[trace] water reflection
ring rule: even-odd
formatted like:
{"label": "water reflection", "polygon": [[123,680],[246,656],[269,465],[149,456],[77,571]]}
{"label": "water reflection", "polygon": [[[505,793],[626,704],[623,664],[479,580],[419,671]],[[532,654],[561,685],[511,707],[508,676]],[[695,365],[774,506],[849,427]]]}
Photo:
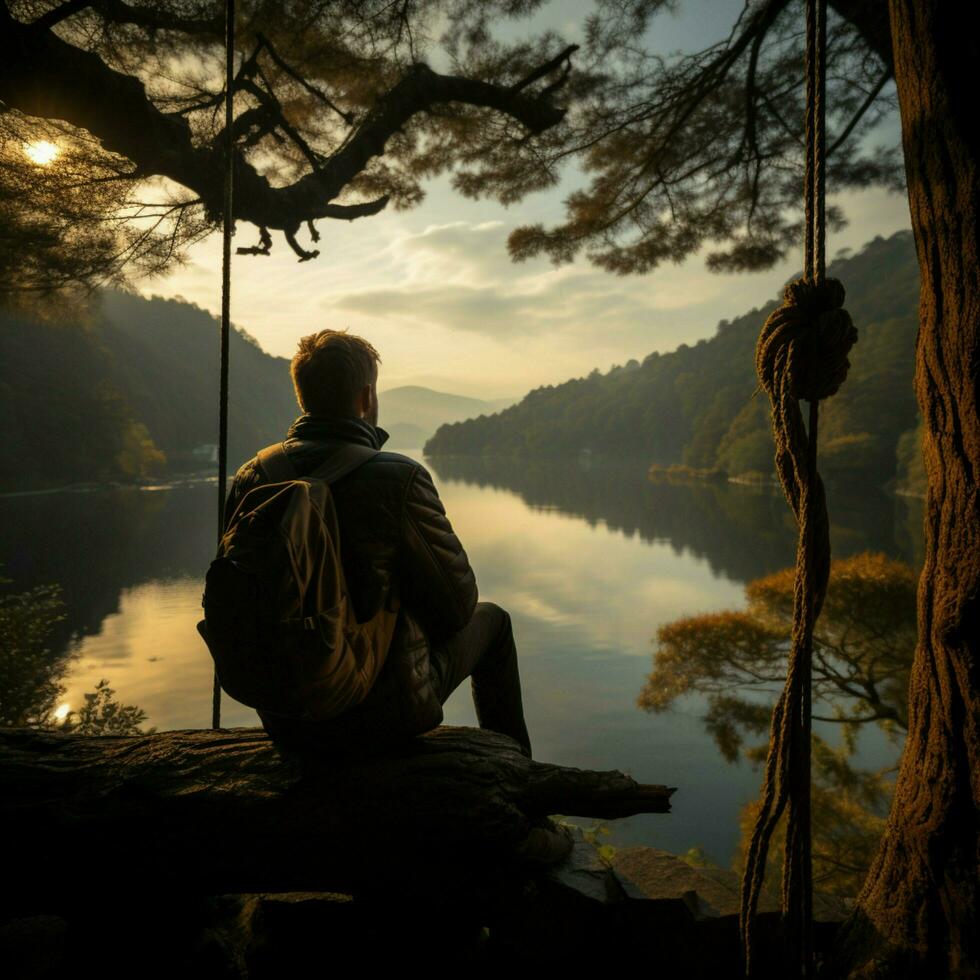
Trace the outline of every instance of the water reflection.
{"label": "water reflection", "polygon": [[156,492],[142,492],[133,488],[4,497],[0,498],[0,556],[5,572],[21,590],[53,582],[60,584],[66,607],[66,617],[54,632],[53,641],[64,647],[70,638],[98,635],[106,618],[119,613],[122,593],[146,582],[188,577],[199,578],[213,555],[215,532],[215,491],[211,485],[178,487]]}
{"label": "water reflection", "polygon": [[[601,525],[648,542],[667,541],[678,554],[687,552],[706,559],[714,573],[745,582],[791,563],[795,557],[796,529],[782,493],[777,487],[723,483],[650,481],[645,461],[613,460],[597,463],[586,457],[540,461],[508,458],[440,457],[425,461],[440,478],[482,487],[505,489],[519,495],[531,508],[540,511],[554,510],[582,518],[592,526]],[[869,550],[880,551],[919,567],[922,553],[922,501],[863,487],[835,487],[828,490],[833,552],[843,556]]]}
{"label": "water reflection", "polygon": [[73,711],[71,702],[63,700],[67,690],[63,681],[70,666],[70,652],[55,652],[47,644],[56,624],[64,617],[64,606],[58,586],[48,585],[0,596],[0,727],[51,728],[83,735],[126,735],[139,733],[147,714],[137,706],[120,704],[107,679],[100,679],[92,692],[86,693],[78,709]]}
{"label": "water reflection", "polygon": [[[795,533],[779,492],[741,487],[652,485],[642,464],[584,465],[577,460],[542,463],[436,460],[427,463],[436,476],[446,509],[475,567],[481,596],[511,610],[518,641],[528,723],[537,756],[566,765],[627,770],[639,780],[681,786],[672,817],[635,817],[617,824],[616,843],[647,842],[679,853],[701,844],[713,860],[726,864],[738,845],[738,810],[756,795],[759,776],[747,765],[727,766],[703,728],[704,696],[693,693],[669,715],[649,716],[636,710],[636,698],[650,669],[651,639],[659,626],[676,618],[740,606],[743,583],[783,567],[793,560]],[[78,704],[102,677],[109,677],[121,700],[139,705],[158,729],[206,727],[210,716],[211,661],[196,633],[205,570],[214,552],[215,497],[213,484],[146,492],[129,489],[0,499],[0,560],[19,591],[44,582],[61,583],[68,611],[49,642],[53,657],[68,655],[67,698]],[[831,493],[837,554],[873,549],[914,562],[918,545],[916,503],[855,494],[845,500]],[[447,724],[474,724],[468,685],[463,685],[446,706]],[[254,712],[225,698],[222,718],[227,725],[255,724]]]}
{"label": "water reflection", "polygon": [[[682,787],[670,823],[639,817],[617,827],[617,840],[651,842],[678,852],[700,843],[712,859],[726,865],[738,847],[738,813],[758,794],[759,774],[747,764],[725,765],[702,721],[710,706],[705,692],[693,689],[674,704],[672,713],[644,719],[631,710],[649,668],[650,638],[660,626],[678,618],[742,605],[742,583],[785,567],[794,559],[796,533],[779,490],[729,485],[650,484],[639,464],[583,465],[576,460],[557,464],[440,458],[428,462],[442,480],[449,513],[459,522],[460,503],[472,498],[473,517],[462,507],[461,537],[473,554],[471,540],[498,576],[490,584],[496,600],[522,610],[519,628],[525,684],[534,707],[532,735],[545,756],[570,765],[625,768],[643,780],[672,782]],[[918,553],[919,502],[866,493],[831,490],[834,549],[839,556],[872,549],[913,561]],[[890,766],[896,749],[880,731],[861,739],[860,761],[869,766]],[[626,681],[640,670],[644,676],[631,688]],[[839,733],[828,736],[830,749],[839,743]]]}

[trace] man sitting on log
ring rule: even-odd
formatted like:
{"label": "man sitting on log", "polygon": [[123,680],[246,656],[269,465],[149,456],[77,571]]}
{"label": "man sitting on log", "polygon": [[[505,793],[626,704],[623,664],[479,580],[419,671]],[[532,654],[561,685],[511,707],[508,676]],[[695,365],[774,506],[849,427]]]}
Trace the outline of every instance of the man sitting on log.
{"label": "man sitting on log", "polygon": [[378,426],[378,353],[370,343],[346,332],[327,330],[302,338],[290,367],[301,415],[288,430],[282,448],[294,474],[276,477],[265,471],[258,455],[238,469],[226,504],[225,526],[246,493],[264,483],[308,475],[353,444],[378,451],[330,485],[341,538],[341,561],[358,623],[367,622],[382,609],[398,610],[391,642],[382,668],[365,700],[334,719],[312,722],[258,712],[269,735],[286,750],[369,751],[439,726],[443,718],[442,705],[465,678],[471,675],[473,697],[480,726],[513,737],[529,758],[531,749],[523,712],[516,651],[509,614],[493,603],[479,602],[475,576],[426,469],[408,456],[380,450],[388,434]]}

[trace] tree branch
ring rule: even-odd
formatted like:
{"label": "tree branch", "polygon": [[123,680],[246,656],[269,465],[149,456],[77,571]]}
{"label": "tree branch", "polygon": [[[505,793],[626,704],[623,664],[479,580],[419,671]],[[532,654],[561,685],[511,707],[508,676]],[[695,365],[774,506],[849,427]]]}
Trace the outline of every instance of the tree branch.
{"label": "tree branch", "polygon": [[[164,176],[196,193],[211,216],[220,212],[225,157],[219,140],[202,147],[194,144],[189,123],[180,113],[163,113],[149,98],[141,81],[109,67],[95,54],[68,43],[51,31],[13,21],[7,14],[0,38],[0,101],[32,116],[62,119],[93,134],[106,150],[132,160],[140,174]],[[332,203],[375,156],[383,155],[387,141],[417,115],[441,104],[453,102],[495,110],[514,118],[534,134],[558,124],[566,113],[545,97],[474,79],[438,74],[423,64],[415,64],[377,103],[343,145],[317,169],[285,187],[273,187],[239,151],[235,159],[234,217],[266,228],[294,232],[300,223],[321,218],[352,219],[379,212],[388,202],[387,195],[362,204],[342,205]],[[101,0],[92,6],[109,19],[151,27],[205,33],[216,26],[210,21],[182,21],[150,8],[132,8],[120,0]],[[531,74],[541,78],[569,57],[569,49]],[[311,256],[294,245],[303,259]]]}
{"label": "tree branch", "polygon": [[563,71],[557,83],[553,83],[549,86],[547,91],[551,91],[566,79],[571,66],[570,58],[573,53],[579,49],[579,45],[573,44],[568,46],[554,58],[548,62],[536,68],[526,76],[511,87],[510,91],[515,94],[521,91],[530,85],[563,66]]}
{"label": "tree branch", "polygon": [[310,260],[319,256],[319,250],[307,251],[300,246],[295,237],[295,233],[298,229],[298,224],[294,227],[284,229],[284,235],[288,244],[297,255],[301,262]]}
{"label": "tree branch", "polygon": [[224,35],[224,16],[220,15],[212,18],[185,18],[168,13],[161,5],[135,7],[121,0],[94,0],[86,6],[92,7],[107,21],[117,24],[128,24],[145,28],[151,31],[158,30],[170,30],[198,36],[212,35],[219,39]]}
{"label": "tree branch", "polygon": [[71,0],[48,11],[31,23],[32,27],[38,30],[45,30],[53,27],[84,9],[92,6],[92,0]]}
{"label": "tree branch", "polygon": [[701,73],[696,83],[680,102],[666,132],[655,144],[653,150],[639,168],[639,173],[643,174],[654,165],[657,155],[662,152],[664,147],[670,147],[682,128],[707,97],[721,86],[731,68],[740,58],[751,42],[761,43],[760,36],[764,37],[787,4],[789,0],[769,0],[751,19],[740,36],[736,37],[734,31],[729,42]]}
{"label": "tree branch", "polygon": [[[272,122],[270,129],[281,129],[293,142],[300,150],[307,161],[314,170],[319,169],[322,160],[302,136],[287,120],[278,99],[270,92],[264,90],[250,78],[242,78],[238,85],[241,89],[250,93],[259,102],[266,119]],[[216,145],[221,140],[215,140]]]}
{"label": "tree branch", "polygon": [[267,37],[260,32],[256,35],[260,44],[266,51],[274,63],[284,72],[292,78],[309,93],[318,99],[337,114],[349,125],[353,126],[355,121],[353,114],[346,112],[340,108],[321,90],[306,80],[282,58]]}
{"label": "tree branch", "polygon": [[829,6],[843,19],[851,24],[865,42],[881,60],[891,74],[894,70],[891,32],[889,20],[888,4],[877,0],[828,0]]}
{"label": "tree branch", "polygon": [[[350,221],[363,217],[372,216],[385,208],[390,199],[389,195],[384,195],[374,200],[350,205],[332,204],[327,204],[320,207],[316,218],[327,218]],[[313,218],[304,218],[311,226]],[[318,236],[310,235],[314,240],[318,240]]]}
{"label": "tree branch", "polygon": [[269,255],[271,251],[272,239],[268,229],[264,227],[259,227],[260,238],[260,242],[257,246],[241,247],[236,248],[236,254],[243,255]]}
{"label": "tree branch", "polygon": [[879,80],[842,132],[827,151],[825,156],[829,158],[847,140],[860,120],[871,106],[886,84],[892,77],[892,72],[890,68],[886,68]]}

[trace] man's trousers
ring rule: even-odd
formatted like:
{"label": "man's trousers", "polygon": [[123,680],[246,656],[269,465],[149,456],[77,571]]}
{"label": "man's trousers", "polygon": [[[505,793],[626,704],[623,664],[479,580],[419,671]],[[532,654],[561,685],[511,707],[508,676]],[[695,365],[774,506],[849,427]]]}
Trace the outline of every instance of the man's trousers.
{"label": "man's trousers", "polygon": [[525,755],[531,756],[531,748],[524,717],[516,648],[509,613],[493,603],[479,602],[469,624],[441,644],[436,645],[430,653],[430,665],[441,704],[445,702],[456,688],[469,676],[472,680],[472,695],[480,727],[510,736],[520,744]]}

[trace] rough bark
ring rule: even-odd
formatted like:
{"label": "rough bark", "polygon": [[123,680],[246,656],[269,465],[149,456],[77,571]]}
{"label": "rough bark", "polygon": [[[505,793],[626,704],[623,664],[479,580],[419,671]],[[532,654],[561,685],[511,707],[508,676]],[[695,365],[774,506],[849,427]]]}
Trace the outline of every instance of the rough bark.
{"label": "rough bark", "polygon": [[980,820],[980,410],[978,395],[980,344],[980,139],[975,106],[980,45],[966,5],[933,0],[891,0],[890,10],[911,213],[921,272],[920,328],[917,343],[916,390],[925,423],[925,449],[928,480],[925,521],[926,555],[918,592],[919,640],[910,680],[908,735],[886,832],[859,899],[857,914],[847,930],[838,969],[868,976],[975,977],[980,971]]}
{"label": "rough bark", "polygon": [[4,895],[23,912],[33,899],[50,903],[52,885],[84,855],[104,854],[112,873],[91,882],[92,889],[120,894],[131,888],[198,894],[301,890],[371,893],[398,881],[400,889],[446,888],[448,878],[481,884],[518,862],[535,819],[553,813],[612,818],[643,812],[668,812],[671,788],[640,785],[621,773],[584,771],[527,760],[512,740],[488,731],[443,727],[383,756],[307,764],[281,756],[261,729],[184,731],[133,737],[84,737],[22,729],[0,732],[0,821],[25,860],[5,867]]}

